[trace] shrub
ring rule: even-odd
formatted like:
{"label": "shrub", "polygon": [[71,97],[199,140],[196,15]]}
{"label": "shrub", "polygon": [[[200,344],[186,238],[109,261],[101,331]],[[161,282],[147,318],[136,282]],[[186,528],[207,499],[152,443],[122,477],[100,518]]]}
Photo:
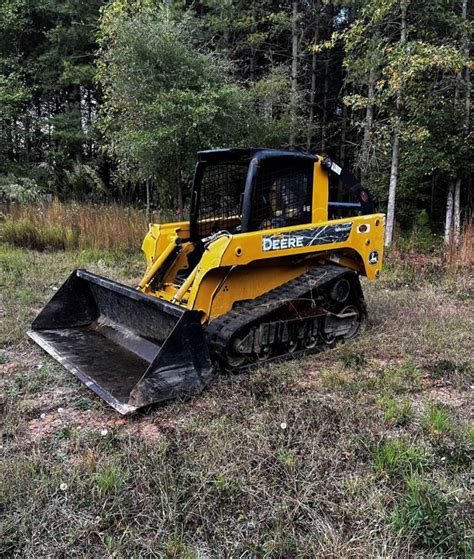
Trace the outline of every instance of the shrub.
{"label": "shrub", "polygon": [[32,179],[25,177],[16,177],[12,175],[8,175],[0,177],[0,202],[16,202],[24,204],[37,202],[40,198],[42,194],[42,191],[38,184]]}
{"label": "shrub", "polygon": [[402,236],[397,239],[398,248],[403,252],[408,252],[413,251],[425,253],[431,253],[437,251],[442,244],[441,237],[434,235],[429,226],[429,217],[427,212],[423,209],[417,214],[414,225],[408,235],[409,236]]}

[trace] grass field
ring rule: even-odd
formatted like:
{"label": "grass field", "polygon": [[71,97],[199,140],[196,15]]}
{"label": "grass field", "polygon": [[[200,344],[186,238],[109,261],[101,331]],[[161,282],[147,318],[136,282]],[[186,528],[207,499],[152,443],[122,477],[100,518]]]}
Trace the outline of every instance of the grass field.
{"label": "grass field", "polygon": [[473,400],[474,313],[471,280],[466,270],[457,275],[447,275],[437,259],[391,257],[379,282],[364,283],[370,318],[366,331],[356,340],[319,355],[259,369],[241,376],[222,375],[204,395],[186,402],[170,402],[123,419],[24,337],[29,323],[74,267],[82,267],[132,285],[142,271],[141,256],[120,252],[38,252],[1,245],[0,249],[1,291],[1,377],[0,557],[41,557],[348,557],[469,556],[473,553],[472,534],[473,502],[470,481],[474,445]]}

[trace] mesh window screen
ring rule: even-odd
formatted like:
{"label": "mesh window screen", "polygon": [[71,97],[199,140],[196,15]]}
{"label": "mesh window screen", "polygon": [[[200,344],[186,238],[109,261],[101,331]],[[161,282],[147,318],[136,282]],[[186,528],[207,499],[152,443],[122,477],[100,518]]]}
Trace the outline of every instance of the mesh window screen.
{"label": "mesh window screen", "polygon": [[248,162],[216,163],[205,168],[201,186],[198,232],[200,237],[204,237],[220,230],[226,229],[229,225],[229,218],[236,217],[239,225],[241,220],[242,204],[241,200],[243,195],[248,167]]}
{"label": "mesh window screen", "polygon": [[269,229],[307,223],[311,223],[312,185],[312,166],[289,166],[284,168],[276,169],[262,167],[253,191],[252,204],[251,230]]}

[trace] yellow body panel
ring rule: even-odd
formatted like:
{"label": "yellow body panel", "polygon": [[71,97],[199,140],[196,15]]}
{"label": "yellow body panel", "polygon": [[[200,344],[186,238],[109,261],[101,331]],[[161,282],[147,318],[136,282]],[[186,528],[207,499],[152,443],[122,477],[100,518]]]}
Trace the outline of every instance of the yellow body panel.
{"label": "yellow body panel", "polygon": [[[370,279],[375,279],[380,274],[382,263],[385,218],[383,214],[366,215],[328,221],[328,176],[319,163],[315,163],[314,170],[312,216],[313,223],[275,229],[233,234],[224,232],[213,240],[209,240],[198,263],[184,281],[178,279],[178,274],[187,274],[188,258],[195,248],[195,244],[189,241],[189,222],[183,222],[160,225],[152,224],[142,246],[147,262],[147,270],[139,286],[145,293],[165,299],[187,308],[200,311],[203,324],[231,310],[236,302],[254,298],[297,277],[314,267],[332,263],[354,270]],[[306,233],[317,235],[326,225],[351,231],[343,242],[329,242],[300,247],[298,239]],[[153,287],[153,277],[162,266],[159,287]],[[375,261],[371,257],[375,250],[378,256]],[[231,223],[237,218],[228,218]]]}
{"label": "yellow body panel", "polygon": [[313,178],[312,214],[312,219],[313,223],[317,223],[326,222],[328,219],[328,198],[329,194],[328,181],[328,174],[323,168],[320,162],[318,162],[314,165]]}

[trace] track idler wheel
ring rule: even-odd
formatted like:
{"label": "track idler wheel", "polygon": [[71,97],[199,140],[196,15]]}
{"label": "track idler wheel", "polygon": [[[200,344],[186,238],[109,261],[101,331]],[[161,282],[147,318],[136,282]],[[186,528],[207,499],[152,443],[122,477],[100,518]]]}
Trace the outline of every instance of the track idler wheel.
{"label": "track idler wheel", "polygon": [[334,343],[337,339],[350,339],[354,337],[360,329],[362,317],[361,312],[355,305],[347,305],[339,313],[331,313],[325,318],[323,327],[324,339],[326,343],[330,344]]}

